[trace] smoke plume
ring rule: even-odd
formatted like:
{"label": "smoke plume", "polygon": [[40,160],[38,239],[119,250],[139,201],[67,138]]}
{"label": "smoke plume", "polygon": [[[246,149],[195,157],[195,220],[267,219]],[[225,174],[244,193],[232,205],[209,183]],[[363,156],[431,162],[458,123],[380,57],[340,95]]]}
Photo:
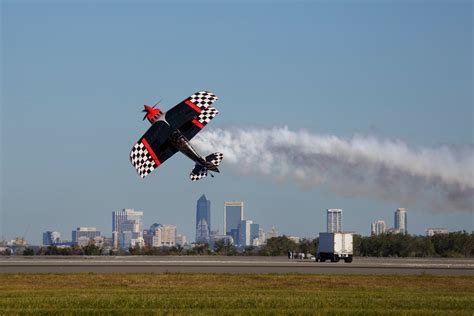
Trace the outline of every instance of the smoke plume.
{"label": "smoke plume", "polygon": [[224,154],[224,163],[230,164],[237,173],[261,175],[279,181],[291,180],[303,188],[310,189],[315,187],[347,195],[366,196],[384,199],[404,204],[416,204],[429,209],[448,212],[457,210],[472,211],[474,202],[474,145],[445,145],[434,147],[411,147],[401,141],[381,139],[370,136],[356,136],[346,139],[328,135],[316,135],[306,131],[292,131],[286,128],[234,130],[215,129],[201,133],[193,140],[193,144],[204,153],[219,151]]}

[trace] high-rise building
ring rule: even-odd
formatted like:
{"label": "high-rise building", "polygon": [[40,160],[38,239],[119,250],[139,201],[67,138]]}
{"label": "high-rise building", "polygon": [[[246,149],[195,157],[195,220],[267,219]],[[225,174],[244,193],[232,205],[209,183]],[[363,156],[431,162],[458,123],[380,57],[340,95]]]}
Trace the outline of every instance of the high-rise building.
{"label": "high-rise building", "polygon": [[394,228],[400,230],[398,231],[402,234],[406,234],[408,233],[407,226],[407,216],[406,209],[404,208],[399,208],[395,211],[394,216]]}
{"label": "high-rise building", "polygon": [[210,243],[211,227],[211,201],[207,199],[204,193],[197,202],[196,211],[196,239],[195,239],[197,243]]}
{"label": "high-rise building", "polygon": [[77,229],[73,231],[72,232],[72,243],[77,245],[79,238],[84,237],[86,237],[82,239],[88,238],[88,239],[100,236],[100,231],[97,231],[96,227],[77,227]]}
{"label": "high-rise building", "polygon": [[342,209],[327,209],[327,232],[330,233],[342,232],[343,228],[342,223]]}
{"label": "high-rise building", "polygon": [[114,248],[129,248],[131,244],[131,240],[143,237],[142,234],[143,212],[132,209],[122,209],[124,210],[112,212],[112,232],[113,242]]}
{"label": "high-rise building", "polygon": [[61,239],[60,232],[54,231],[47,231],[43,233],[43,245],[47,246],[56,244],[61,242]]}
{"label": "high-rise building", "polygon": [[250,224],[250,245],[257,246],[260,244],[259,235],[259,224],[255,223],[251,223],[253,224]]}
{"label": "high-rise building", "polygon": [[[238,227],[244,216],[243,214],[244,210],[244,203],[239,201],[240,202],[232,201],[226,201],[224,204],[224,234],[232,236],[232,230],[238,230]],[[236,240],[234,236],[232,237]]]}
{"label": "high-rise building", "polygon": [[238,246],[243,247],[251,246],[251,224],[253,224],[254,223],[250,220],[242,220],[239,225],[238,228]]}
{"label": "high-rise building", "polygon": [[386,231],[386,226],[384,221],[382,220],[377,220],[371,224],[371,235],[380,235],[385,233]]}

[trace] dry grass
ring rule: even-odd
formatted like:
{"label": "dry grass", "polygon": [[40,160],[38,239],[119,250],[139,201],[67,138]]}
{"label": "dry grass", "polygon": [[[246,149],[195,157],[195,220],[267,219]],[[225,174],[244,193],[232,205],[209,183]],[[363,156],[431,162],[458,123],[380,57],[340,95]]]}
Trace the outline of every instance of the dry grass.
{"label": "dry grass", "polygon": [[424,275],[416,276],[366,276],[279,274],[258,275],[254,274],[198,274],[176,273],[154,274],[0,274],[0,314],[99,314],[221,314],[309,314],[401,315],[449,315],[472,315],[474,311],[474,277],[449,277]]}

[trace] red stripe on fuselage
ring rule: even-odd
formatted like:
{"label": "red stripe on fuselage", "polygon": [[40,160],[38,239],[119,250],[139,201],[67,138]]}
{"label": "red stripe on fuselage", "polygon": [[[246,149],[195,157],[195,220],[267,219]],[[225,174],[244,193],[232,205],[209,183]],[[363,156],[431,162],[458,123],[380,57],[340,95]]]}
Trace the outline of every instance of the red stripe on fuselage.
{"label": "red stripe on fuselage", "polygon": [[195,104],[188,100],[186,100],[185,103],[186,104],[195,110],[196,112],[201,113],[202,110],[197,106]]}
{"label": "red stripe on fuselage", "polygon": [[193,119],[192,122],[194,124],[201,129],[205,126],[204,125],[195,119]]}
{"label": "red stripe on fuselage", "polygon": [[142,142],[150,154],[157,165],[158,167],[161,163],[154,152],[145,138],[144,139],[143,137]]}

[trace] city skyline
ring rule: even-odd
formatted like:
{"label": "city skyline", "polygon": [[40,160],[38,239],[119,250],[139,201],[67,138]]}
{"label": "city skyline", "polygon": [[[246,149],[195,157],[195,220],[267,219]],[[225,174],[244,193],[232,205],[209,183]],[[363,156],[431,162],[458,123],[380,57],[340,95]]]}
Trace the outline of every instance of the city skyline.
{"label": "city skyline", "polygon": [[[98,237],[110,238],[113,245],[119,248],[128,248],[132,239],[132,246],[137,243],[136,237],[142,238],[144,242],[157,246],[173,246],[183,239],[187,241],[186,235],[174,224],[152,224],[149,230],[142,228],[146,226],[144,222],[145,212],[129,208],[112,212],[112,230],[111,235],[103,234],[94,226],[81,226],[72,231],[72,240],[61,239],[61,230],[57,229],[53,231],[43,230],[42,235],[42,242],[36,245],[48,245],[53,239],[60,244],[78,244],[78,239],[83,237],[82,244],[87,243],[87,239]],[[317,238],[318,234],[306,236],[295,234],[285,234],[271,233],[276,231],[274,225],[266,230],[252,220],[244,218],[243,201],[224,201],[224,214],[230,205],[230,212],[239,213],[239,222],[235,228],[225,234],[213,235],[221,239],[226,236],[232,237],[234,244],[241,247],[253,245],[260,245],[266,238],[261,238],[261,233],[268,238],[284,235],[290,238]],[[388,228],[383,220],[377,220],[371,223],[369,232],[349,231],[362,236],[378,235],[382,233],[396,234],[401,233],[407,234],[407,213],[406,208],[398,207],[394,213],[393,228]],[[342,228],[342,209],[325,209],[326,232],[345,232]],[[424,232],[416,235],[432,235],[438,233],[446,233],[450,231],[445,228],[434,228],[426,226]],[[209,206],[209,216],[211,202],[203,193],[196,203],[196,221],[198,218],[200,201]],[[165,240],[169,240],[169,228],[173,229],[173,242],[160,243],[163,237],[161,231],[167,232]],[[125,227],[132,234],[120,236],[121,231],[114,233],[113,229],[119,227]],[[212,233],[210,232],[208,243],[212,243]],[[153,237],[155,228],[160,233]],[[127,239],[128,245],[124,247],[124,238]],[[254,239],[258,239],[257,244],[253,244]],[[148,242],[146,234],[149,234],[148,239],[153,241]],[[213,232],[220,232],[219,227]],[[3,240],[14,240],[7,238]],[[153,238],[160,241],[155,242]]]}
{"label": "city skyline", "polygon": [[[187,237],[195,236],[195,201],[203,192],[219,207],[227,200],[243,200],[254,222],[277,227],[283,235],[314,236],[325,229],[325,217],[320,211],[335,206],[344,210],[344,230],[369,234],[370,223],[379,218],[392,225],[394,209],[405,206],[410,213],[409,233],[423,234],[427,226],[473,231],[472,187],[474,177],[466,166],[473,159],[472,3],[429,3],[384,2],[353,4],[327,2],[235,4],[190,3],[185,6],[172,3],[76,3],[7,1],[2,4],[2,49],[1,168],[0,238],[23,236],[39,244],[43,231],[60,229],[63,237],[78,226],[94,226],[102,232],[110,232],[110,212],[126,207],[144,211],[149,219],[178,225]],[[161,99],[160,109],[167,110],[184,98],[199,90],[210,90],[219,97],[219,115],[201,133],[199,152],[222,151],[224,159],[217,176],[192,184],[187,175],[193,167],[183,154],[166,162],[142,181],[128,160],[130,149],[150,123],[142,121],[143,104],[154,104]],[[213,214],[212,223],[222,229],[223,215],[220,209]],[[214,45],[204,45],[197,34],[203,34]],[[193,53],[182,47],[199,47]]]}

